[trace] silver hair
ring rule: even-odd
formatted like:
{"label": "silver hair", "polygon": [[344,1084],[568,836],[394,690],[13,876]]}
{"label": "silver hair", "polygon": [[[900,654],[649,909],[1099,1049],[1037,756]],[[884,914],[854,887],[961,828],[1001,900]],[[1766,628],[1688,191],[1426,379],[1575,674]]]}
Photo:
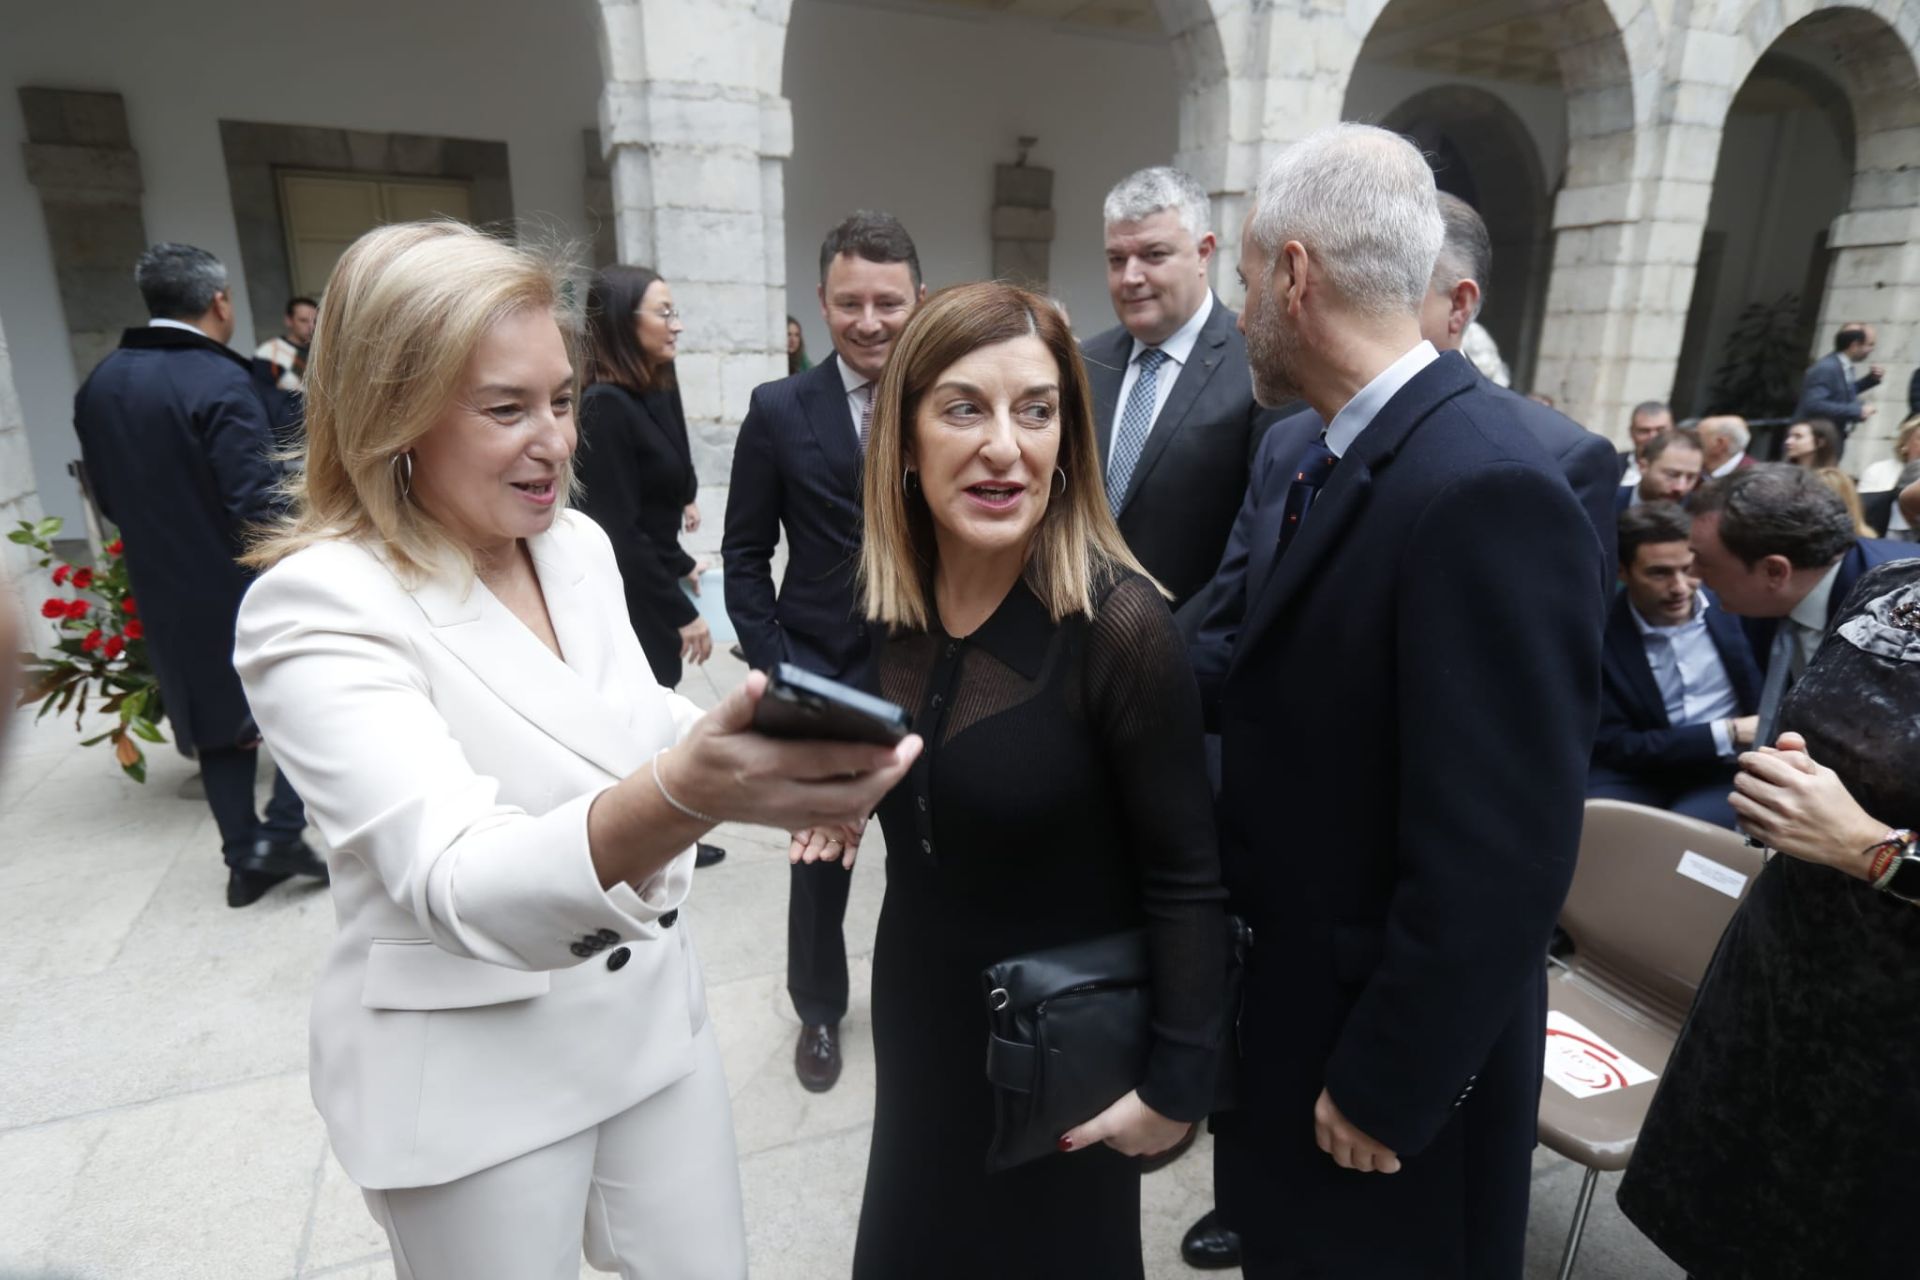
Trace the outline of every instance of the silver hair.
{"label": "silver hair", "polygon": [[227,272],[220,260],[208,251],[186,244],[163,242],[152,245],[142,253],[135,267],[135,281],[151,317],[157,319],[192,320],[204,315],[211,308],[216,295],[227,288]]}
{"label": "silver hair", "polygon": [[1743,418],[1731,415],[1709,416],[1698,424],[1698,432],[1703,435],[1724,436],[1732,442],[1736,453],[1745,451],[1751,443],[1752,433]]}
{"label": "silver hair", "polygon": [[1194,178],[1182,171],[1168,166],[1155,166],[1136,171],[1114,186],[1106,196],[1103,206],[1103,219],[1108,226],[1123,222],[1137,222],[1163,210],[1174,210],[1183,228],[1197,241],[1211,231],[1211,207],[1206,191]]}
{"label": "silver hair", "polygon": [[1477,320],[1490,287],[1493,255],[1489,232],[1479,213],[1465,201],[1447,192],[1437,192],[1437,201],[1443,223],[1443,242],[1431,279],[1431,291],[1448,298],[1462,280],[1471,279],[1478,285],[1479,295],[1470,320]]}
{"label": "silver hair", "polygon": [[1345,123],[1316,131],[1283,151],[1260,181],[1250,226],[1251,238],[1276,265],[1282,245],[1297,240],[1347,304],[1369,315],[1416,314],[1427,292],[1445,235],[1432,171],[1419,151],[1403,137],[1375,126]]}

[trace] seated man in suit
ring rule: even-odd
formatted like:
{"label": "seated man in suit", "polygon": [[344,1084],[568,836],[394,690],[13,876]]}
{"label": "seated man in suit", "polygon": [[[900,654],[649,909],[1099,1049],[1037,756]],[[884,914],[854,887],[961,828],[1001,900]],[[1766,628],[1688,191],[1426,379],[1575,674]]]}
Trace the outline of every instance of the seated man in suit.
{"label": "seated man in suit", "polygon": [[1703,449],[1705,478],[1720,478],[1755,464],[1747,452],[1752,438],[1751,430],[1744,418],[1737,415],[1717,415],[1703,418],[1695,429]]}
{"label": "seated man in suit", "polygon": [[1619,485],[1625,487],[1636,485],[1640,479],[1640,454],[1646,444],[1659,435],[1674,429],[1675,423],[1670,407],[1665,402],[1647,401],[1635,406],[1630,416],[1629,429],[1629,448],[1618,453],[1620,470]]}
{"label": "seated man in suit", "polygon": [[1781,698],[1811,659],[1856,581],[1872,566],[1913,555],[1911,544],[1859,537],[1843,499],[1813,471],[1783,463],[1752,467],[1702,487],[1688,502],[1696,572],[1728,611],[1744,618],[1752,648],[1764,671],[1755,741],[1770,746]]}
{"label": "seated man in suit", "polygon": [[1851,321],[1836,334],[1835,349],[1808,369],[1795,413],[1795,419],[1821,418],[1834,422],[1841,434],[1843,446],[1854,427],[1875,413],[1875,405],[1862,399],[1865,393],[1878,386],[1885,373],[1881,366],[1863,364],[1875,349],[1876,333],[1870,325]]}
{"label": "seated man in suit", "polygon": [[1698,486],[1704,467],[1704,451],[1699,437],[1689,430],[1675,429],[1663,433],[1646,444],[1641,451],[1641,477],[1637,483],[1620,487],[1616,500],[1616,512],[1623,512],[1642,503],[1653,502],[1680,503]]}
{"label": "seated man in suit", "polygon": [[1207,277],[1215,246],[1207,193],[1194,179],[1175,169],[1157,166],[1134,173],[1113,188],[1103,205],[1109,290],[1120,325],[1083,343],[1108,496],[1122,534],[1139,560],[1172,594],[1176,611],[1205,585],[1218,564],[1247,483],[1254,450],[1274,415],[1255,404],[1237,317],[1214,297]]}
{"label": "seated man in suit", "polygon": [[1619,518],[1620,592],[1615,596],[1604,639],[1600,720],[1586,794],[1667,809],[1731,828],[1736,817],[1728,802],[1738,753],[1752,747],[1761,679],[1739,620],[1718,610],[1693,578],[1688,517],[1672,503],[1646,503],[1627,510]]}

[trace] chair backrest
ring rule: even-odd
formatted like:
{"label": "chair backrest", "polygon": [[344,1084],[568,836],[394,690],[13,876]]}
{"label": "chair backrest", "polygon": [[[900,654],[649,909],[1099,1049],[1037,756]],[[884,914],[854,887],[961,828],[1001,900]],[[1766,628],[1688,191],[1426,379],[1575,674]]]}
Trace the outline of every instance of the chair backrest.
{"label": "chair backrest", "polygon": [[1576,948],[1570,967],[1578,974],[1677,1024],[1683,1018],[1720,938],[1764,861],[1761,853],[1733,831],[1675,813],[1613,800],[1588,800],[1577,868],[1561,920]]}

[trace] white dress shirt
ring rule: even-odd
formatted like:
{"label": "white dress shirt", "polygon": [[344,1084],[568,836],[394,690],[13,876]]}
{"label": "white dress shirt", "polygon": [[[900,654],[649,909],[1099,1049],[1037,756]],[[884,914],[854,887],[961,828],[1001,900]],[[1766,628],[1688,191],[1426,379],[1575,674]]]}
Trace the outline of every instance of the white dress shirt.
{"label": "white dress shirt", "polygon": [[1737,754],[1725,721],[1738,712],[1738,697],[1706,622],[1706,612],[1711,606],[1704,593],[1695,592],[1693,613],[1687,622],[1669,626],[1651,625],[1629,602],[1629,611],[1641,636],[1645,653],[1671,727],[1709,722],[1716,751],[1722,758],[1731,759]]}
{"label": "white dress shirt", "polygon": [[[1167,359],[1156,372],[1155,395],[1152,424],[1157,426],[1157,421],[1185,364],[1190,357],[1200,332],[1215,305],[1210,289],[1200,306],[1179,329],[1157,348]],[[1139,372],[1139,358],[1150,347],[1135,337],[1119,391],[1112,420],[1106,425],[1109,433],[1109,449]]]}
{"label": "white dress shirt", "polygon": [[852,423],[857,440],[863,416],[875,390],[874,382],[851,368],[843,357],[835,361],[844,387]]}
{"label": "white dress shirt", "polygon": [[149,320],[147,327],[179,329],[205,337],[210,337],[205,331],[191,324],[167,318],[154,318]]}
{"label": "white dress shirt", "polygon": [[1337,456],[1343,457],[1354,441],[1393,397],[1420,372],[1438,358],[1438,352],[1431,343],[1423,339],[1369,382],[1335,416],[1325,432],[1325,446]]}
{"label": "white dress shirt", "polygon": [[1744,450],[1737,453],[1727,461],[1710,473],[1712,478],[1724,478],[1732,474],[1739,468],[1748,455]]}

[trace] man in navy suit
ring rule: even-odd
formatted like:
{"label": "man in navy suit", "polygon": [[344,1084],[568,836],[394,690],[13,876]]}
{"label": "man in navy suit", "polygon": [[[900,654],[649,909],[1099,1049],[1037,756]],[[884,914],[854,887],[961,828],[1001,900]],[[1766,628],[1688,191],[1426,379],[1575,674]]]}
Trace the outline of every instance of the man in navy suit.
{"label": "man in navy suit", "polygon": [[1275,415],[1254,402],[1237,318],[1213,294],[1206,276],[1215,246],[1207,194],[1193,178],[1175,169],[1157,166],[1132,174],[1111,189],[1103,209],[1110,295],[1120,324],[1083,343],[1103,474],[1119,529],[1142,564],[1170,591],[1177,611],[1205,586],[1218,563],[1247,484],[1251,457]]}
{"label": "man in navy suit", "polygon": [[[750,666],[764,671],[786,661],[843,682],[857,681],[866,669],[871,647],[855,589],[863,526],[861,475],[876,383],[893,343],[926,293],[914,244],[902,225],[889,214],[861,211],[830,231],[821,248],[819,297],[835,353],[813,369],[756,388],[736,443],[722,545],[725,604]],[[802,1025],[795,1055],[796,1075],[810,1092],[830,1090],[842,1070],[837,1027],[847,1008],[849,983],[843,929],[850,869],[825,861],[794,864],[790,876],[788,987]],[[770,563],[784,527],[789,559],[777,592]]]}
{"label": "man in navy suit", "polygon": [[1588,782],[1588,795],[1629,801],[1674,811],[1732,828],[1736,817],[1726,798],[1732,787],[1737,753],[1753,747],[1761,679],[1740,620],[1720,610],[1693,578],[1688,517],[1671,503],[1646,503],[1621,514],[1618,533],[1621,589],[1612,605],[1604,642],[1600,719]]}
{"label": "man in navy suit", "polygon": [[1544,1052],[1544,954],[1574,867],[1598,697],[1602,550],[1554,459],[1459,353],[1440,354],[1420,336],[1419,312],[1443,238],[1431,170],[1412,144],[1380,129],[1348,123],[1292,144],[1265,175],[1241,239],[1249,358],[1262,404],[1300,396],[1329,424],[1324,449],[1295,467],[1273,570],[1252,590],[1220,698],[1222,868],[1235,905],[1255,931],[1240,1021],[1240,1106],[1220,1124],[1216,1169],[1223,1214],[1243,1232],[1247,1277],[1421,1277],[1425,1280],[1518,1280]]}
{"label": "man in navy suit", "polygon": [[1746,619],[1747,634],[1764,673],[1755,740],[1770,746],[1780,699],[1810,661],[1860,575],[1879,564],[1914,555],[1912,544],[1859,537],[1842,499],[1811,470],[1786,464],[1763,464],[1702,486],[1688,502],[1696,572],[1727,610]]}
{"label": "man in navy suit", "polygon": [[1796,419],[1823,418],[1835,423],[1841,434],[1843,446],[1854,427],[1875,413],[1875,406],[1862,398],[1865,393],[1878,386],[1885,373],[1880,365],[1865,366],[1877,343],[1873,327],[1860,323],[1849,323],[1836,334],[1834,351],[1823,357],[1808,369],[1795,413]]}

